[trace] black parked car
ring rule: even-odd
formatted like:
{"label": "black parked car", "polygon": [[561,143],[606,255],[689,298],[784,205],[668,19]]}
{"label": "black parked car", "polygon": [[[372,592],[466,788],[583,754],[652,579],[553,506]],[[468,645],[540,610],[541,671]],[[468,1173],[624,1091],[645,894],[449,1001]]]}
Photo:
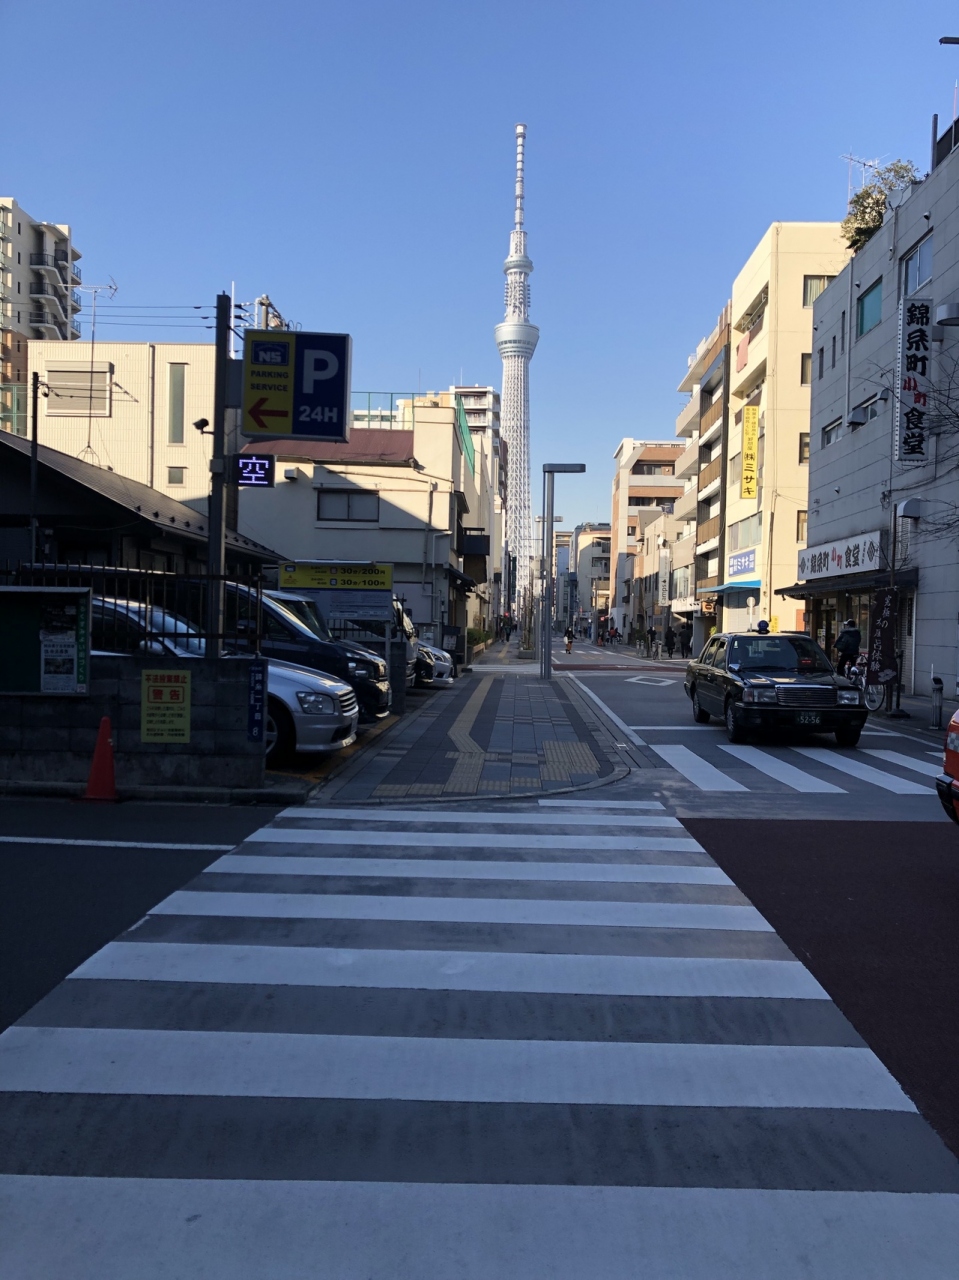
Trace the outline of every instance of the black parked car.
{"label": "black parked car", "polygon": [[707,723],[712,716],[724,720],[730,742],[741,742],[750,731],[785,729],[814,732],[834,732],[839,746],[856,746],[868,714],[861,692],[836,671],[819,645],[804,633],[769,633],[747,632],[712,635],[699,656],[688,663],[684,684],[697,723]]}

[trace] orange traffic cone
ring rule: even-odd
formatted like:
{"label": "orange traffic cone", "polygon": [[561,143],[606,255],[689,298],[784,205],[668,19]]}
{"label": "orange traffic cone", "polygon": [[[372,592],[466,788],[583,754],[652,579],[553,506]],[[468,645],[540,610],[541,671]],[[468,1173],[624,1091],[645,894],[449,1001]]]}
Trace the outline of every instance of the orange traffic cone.
{"label": "orange traffic cone", "polygon": [[82,799],[86,801],[117,801],[119,797],[116,789],[111,722],[109,717],[105,716],[101,719],[86,792]]}

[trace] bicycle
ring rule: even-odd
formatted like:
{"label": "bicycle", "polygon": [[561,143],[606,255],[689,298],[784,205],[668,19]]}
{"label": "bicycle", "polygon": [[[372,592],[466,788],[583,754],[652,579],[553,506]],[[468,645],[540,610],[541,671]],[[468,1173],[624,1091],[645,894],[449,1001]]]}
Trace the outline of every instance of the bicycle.
{"label": "bicycle", "polygon": [[866,683],[867,665],[867,657],[866,653],[860,653],[857,661],[849,666],[847,677],[856,688],[862,691],[865,704],[869,711],[878,711],[884,705],[886,694],[885,687],[881,685],[870,685]]}

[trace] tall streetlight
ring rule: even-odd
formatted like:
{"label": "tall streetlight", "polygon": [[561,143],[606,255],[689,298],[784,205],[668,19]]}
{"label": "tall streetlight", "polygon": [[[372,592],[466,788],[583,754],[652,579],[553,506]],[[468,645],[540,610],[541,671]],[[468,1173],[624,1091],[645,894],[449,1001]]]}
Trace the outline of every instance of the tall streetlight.
{"label": "tall streetlight", "polygon": [[544,483],[544,537],[545,589],[541,625],[541,677],[547,681],[551,679],[551,648],[553,601],[553,579],[552,568],[554,533],[554,478],[556,473],[584,473],[587,465],[579,463],[547,463],[543,465]]}

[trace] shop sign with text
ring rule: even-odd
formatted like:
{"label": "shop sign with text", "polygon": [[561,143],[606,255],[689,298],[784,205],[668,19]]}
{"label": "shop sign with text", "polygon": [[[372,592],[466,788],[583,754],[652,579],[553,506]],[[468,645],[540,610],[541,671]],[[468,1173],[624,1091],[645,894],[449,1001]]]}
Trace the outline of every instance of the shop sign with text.
{"label": "shop sign with text", "polygon": [[875,571],[881,568],[880,533],[876,531],[836,540],[801,550],[798,555],[797,579],[801,581],[850,573]]}

